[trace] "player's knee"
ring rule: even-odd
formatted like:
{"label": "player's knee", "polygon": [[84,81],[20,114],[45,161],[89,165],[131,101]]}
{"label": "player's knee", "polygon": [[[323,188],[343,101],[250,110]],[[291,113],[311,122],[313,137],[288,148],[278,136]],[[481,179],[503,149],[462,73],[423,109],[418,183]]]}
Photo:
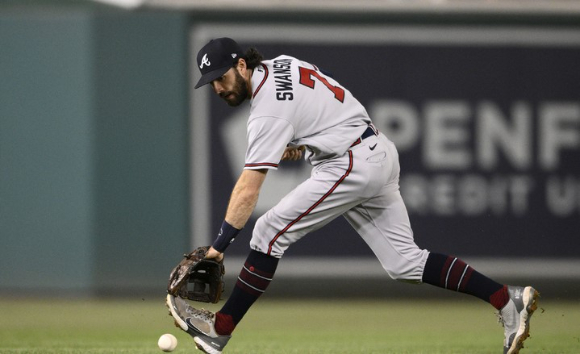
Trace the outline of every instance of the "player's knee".
{"label": "player's knee", "polygon": [[425,264],[428,255],[427,251],[416,248],[400,256],[397,262],[389,262],[383,265],[384,268],[391,278],[398,281],[409,283],[421,283]]}
{"label": "player's knee", "polygon": [[250,248],[255,251],[279,258],[284,254],[283,250],[280,250],[275,241],[271,238],[265,237],[264,235],[272,234],[271,229],[266,221],[265,216],[261,216],[263,217],[258,218],[254,227],[252,237],[250,241]]}

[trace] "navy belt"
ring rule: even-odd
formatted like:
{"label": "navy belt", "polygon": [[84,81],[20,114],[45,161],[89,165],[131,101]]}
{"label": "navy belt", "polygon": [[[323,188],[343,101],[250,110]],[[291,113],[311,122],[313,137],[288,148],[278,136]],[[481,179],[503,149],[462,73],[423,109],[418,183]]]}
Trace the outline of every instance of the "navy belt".
{"label": "navy belt", "polygon": [[372,127],[370,125],[363,133],[360,138],[363,140],[371,136],[375,136],[376,134]]}
{"label": "navy belt", "polygon": [[363,134],[350,146],[353,147],[361,143],[362,141],[363,140],[371,136],[376,136],[377,134],[373,128],[373,127],[369,125],[365,131],[364,130]]}

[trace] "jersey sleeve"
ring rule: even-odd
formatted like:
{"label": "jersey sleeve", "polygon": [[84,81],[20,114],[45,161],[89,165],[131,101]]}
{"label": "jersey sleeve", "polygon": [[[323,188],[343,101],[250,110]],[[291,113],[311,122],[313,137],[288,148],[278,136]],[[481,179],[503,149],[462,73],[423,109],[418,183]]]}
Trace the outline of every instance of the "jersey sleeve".
{"label": "jersey sleeve", "polygon": [[274,117],[257,117],[249,120],[247,133],[248,145],[245,161],[244,169],[277,169],[284,150],[293,137],[294,133],[294,127],[285,119]]}

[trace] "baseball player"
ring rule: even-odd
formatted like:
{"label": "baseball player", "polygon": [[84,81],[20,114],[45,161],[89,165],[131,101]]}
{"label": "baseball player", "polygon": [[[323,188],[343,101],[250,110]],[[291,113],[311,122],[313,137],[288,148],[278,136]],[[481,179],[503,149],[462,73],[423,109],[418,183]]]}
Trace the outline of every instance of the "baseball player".
{"label": "baseball player", "polygon": [[421,249],[415,244],[407,211],[399,191],[399,165],[397,149],[385,135],[377,131],[365,109],[353,95],[333,78],[314,65],[286,55],[265,61],[256,49],[251,48],[244,52],[236,42],[229,38],[218,38],[209,42],[198,52],[197,63],[202,75],[195,88],[208,84],[229,106],[238,106],[249,99],[251,108],[247,124],[248,143],[243,171],[233,189],[223,224],[206,258],[223,259],[223,253],[247,222],[255,207],[261,187],[269,170],[277,169],[281,160],[296,160],[304,157],[313,167],[311,177],[299,185],[257,220],[250,243],[251,250],[230,296],[220,311],[214,313],[193,308],[184,300],[170,296],[167,300],[174,318],[193,338],[198,349],[210,354],[221,353],[235,328],[255,301],[265,292],[275,273],[278,262],[288,247],[307,234],[324,226],[338,216],[343,216],[370,247],[387,273],[394,279],[412,283],[425,283],[475,296],[489,303],[497,309],[505,330],[504,353],[518,353],[529,334],[529,320],[537,306],[539,294],[534,288],[502,285],[486,277],[458,258]]}

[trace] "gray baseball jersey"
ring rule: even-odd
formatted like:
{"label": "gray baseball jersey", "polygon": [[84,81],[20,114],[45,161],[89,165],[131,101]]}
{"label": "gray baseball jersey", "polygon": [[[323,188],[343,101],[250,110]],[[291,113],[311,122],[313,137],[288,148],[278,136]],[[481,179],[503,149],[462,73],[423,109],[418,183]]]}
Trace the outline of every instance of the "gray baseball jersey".
{"label": "gray baseball jersey", "polygon": [[287,145],[303,145],[307,146],[306,159],[314,166],[310,178],[299,185],[257,221],[250,244],[253,249],[280,258],[287,248],[306,234],[325,225],[342,214],[372,249],[391,277],[420,282],[428,252],[416,247],[407,212],[399,191],[399,169],[398,155],[394,144],[372,127],[371,120],[361,103],[335,80],[319,70],[316,66],[289,56],[280,56],[272,60],[265,61],[254,70],[252,78],[253,93],[247,134],[248,142],[245,169],[276,169]]}
{"label": "gray baseball jersey", "polygon": [[248,147],[246,159],[246,168],[276,168],[287,144],[304,145],[308,147],[308,160],[314,165],[326,159],[343,155],[349,147],[364,131],[371,121],[365,109],[353,96],[349,91],[343,88],[333,79],[323,74],[313,65],[288,56],[281,56],[265,62],[254,70],[252,79],[253,95],[248,123]]}

